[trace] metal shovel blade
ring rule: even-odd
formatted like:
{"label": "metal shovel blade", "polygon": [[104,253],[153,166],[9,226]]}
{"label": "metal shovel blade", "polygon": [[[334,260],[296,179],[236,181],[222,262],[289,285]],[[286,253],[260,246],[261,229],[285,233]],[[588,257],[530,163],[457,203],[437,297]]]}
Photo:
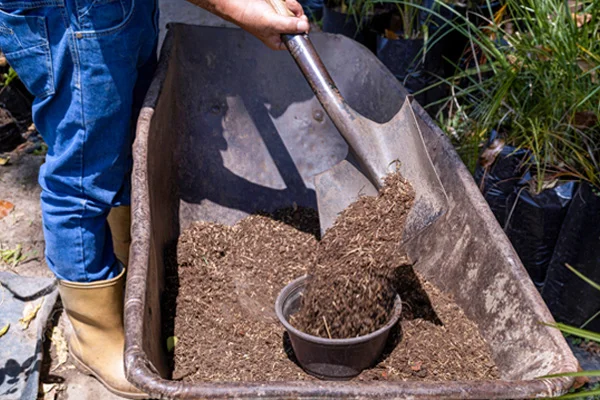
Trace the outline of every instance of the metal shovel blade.
{"label": "metal shovel blade", "polygon": [[[354,116],[356,125],[359,129],[361,148],[369,147],[369,152],[357,151],[362,154],[361,164],[366,164],[375,174],[376,179],[380,182],[387,174],[398,171],[411,183],[415,192],[415,203],[408,217],[404,233],[404,241],[409,240],[444,214],[447,208],[447,197],[440,180],[431,161],[409,99],[408,98],[398,113],[387,123],[379,124],[356,114]],[[322,234],[333,225],[340,212],[364,195],[375,196],[380,185],[373,184],[357,167],[345,160],[315,177],[315,187]]]}
{"label": "metal shovel blade", "polygon": [[399,171],[412,185],[416,196],[414,206],[409,215],[404,234],[404,239],[408,240],[431,224],[445,212],[447,205],[446,194],[429,156],[409,98],[405,102],[397,114],[388,122],[381,124],[365,118],[350,107],[343,98],[321,60],[307,35],[284,35],[283,40],[321,104],[348,145],[351,154],[358,164],[358,168],[351,164],[347,159],[315,177],[315,187],[322,234],[334,223],[339,213],[363,194],[373,195],[381,188],[385,176],[392,172]]}

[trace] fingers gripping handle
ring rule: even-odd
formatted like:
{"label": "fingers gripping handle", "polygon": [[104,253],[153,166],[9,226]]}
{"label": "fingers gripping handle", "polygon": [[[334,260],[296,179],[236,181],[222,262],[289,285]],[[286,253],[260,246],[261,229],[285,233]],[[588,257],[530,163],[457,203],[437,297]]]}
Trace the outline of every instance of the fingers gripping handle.
{"label": "fingers gripping handle", "polygon": [[285,0],[267,0],[267,1],[277,13],[278,14],[284,16],[289,16],[293,17],[296,15],[290,11],[285,3]]}

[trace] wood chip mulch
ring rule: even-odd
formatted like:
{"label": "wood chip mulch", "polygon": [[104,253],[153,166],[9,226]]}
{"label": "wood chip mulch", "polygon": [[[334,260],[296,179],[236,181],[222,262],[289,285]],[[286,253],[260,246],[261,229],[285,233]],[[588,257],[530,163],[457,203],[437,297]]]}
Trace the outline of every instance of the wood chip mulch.
{"label": "wood chip mulch", "polygon": [[[193,223],[180,237],[176,253],[167,267],[166,288],[163,305],[163,329],[166,336],[176,336],[178,340],[173,352],[173,379],[190,382],[313,380],[296,363],[282,326],[276,318],[274,304],[279,291],[289,282],[328,263],[342,271],[344,265],[366,266],[380,264],[394,268],[394,282],[403,302],[401,322],[395,329],[383,356],[376,366],[362,373],[356,380],[419,380],[432,381],[498,379],[499,375],[487,344],[480,335],[477,328],[447,294],[441,292],[414,271],[395,236],[412,201],[412,192],[406,185],[401,184],[403,194],[388,193],[391,203],[370,204],[374,201],[364,198],[358,201],[374,209],[353,220],[347,209],[340,230],[355,230],[350,240],[344,243],[327,238],[334,228],[330,229],[320,245],[318,239],[318,216],[314,210],[299,208],[282,210],[273,216],[254,214],[232,227],[203,222]],[[355,260],[348,253],[348,249],[366,239],[360,233],[365,224],[357,219],[378,218],[388,214],[394,218],[384,219],[374,237],[389,237],[391,241],[360,246]],[[361,316],[346,326],[356,329],[368,317],[377,323],[384,319],[382,310],[375,317]],[[384,310],[389,299],[387,290],[380,281]],[[365,281],[366,292],[377,293],[379,287]],[[330,317],[331,327],[337,327],[335,317]],[[326,248],[331,258],[323,253],[319,246]],[[377,245],[386,250],[379,254]]]}

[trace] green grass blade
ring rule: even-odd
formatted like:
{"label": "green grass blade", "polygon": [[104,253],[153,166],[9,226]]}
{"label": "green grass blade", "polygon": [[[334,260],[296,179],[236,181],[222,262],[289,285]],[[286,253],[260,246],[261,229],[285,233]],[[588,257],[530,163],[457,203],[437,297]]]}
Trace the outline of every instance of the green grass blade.
{"label": "green grass blade", "polygon": [[600,316],[600,311],[599,311],[590,318],[583,324],[580,327],[580,329],[584,329],[585,327],[586,326],[594,320],[599,316]]}
{"label": "green grass blade", "polygon": [[539,379],[551,378],[564,377],[595,377],[600,376],[600,370],[593,370],[589,371],[574,372],[566,373],[561,373],[548,375],[538,378]]}
{"label": "green grass blade", "polygon": [[577,107],[579,107],[583,105],[592,98],[597,95],[600,91],[600,86],[599,86],[594,90],[587,96],[577,104]]}
{"label": "green grass blade", "polygon": [[600,395],[600,389],[595,389],[597,390],[583,391],[569,394],[558,397],[555,399],[575,399],[588,397],[598,395]]}
{"label": "green grass blade", "polygon": [[565,264],[568,269],[570,270],[580,278],[597,290],[600,291],[600,285],[588,278],[580,272],[568,264]]}
{"label": "green grass blade", "polygon": [[550,324],[545,323],[544,325],[551,327],[556,328],[565,333],[571,334],[586,339],[598,342],[600,343],[600,333],[598,333],[586,330],[573,327],[562,323]]}

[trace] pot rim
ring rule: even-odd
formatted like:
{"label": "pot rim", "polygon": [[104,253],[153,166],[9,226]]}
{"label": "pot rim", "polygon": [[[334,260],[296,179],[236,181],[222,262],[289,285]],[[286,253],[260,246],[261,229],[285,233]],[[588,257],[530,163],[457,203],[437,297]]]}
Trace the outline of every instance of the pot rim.
{"label": "pot rim", "polygon": [[290,334],[297,336],[309,342],[329,346],[343,346],[354,345],[368,342],[380,336],[390,330],[399,320],[402,310],[402,304],[400,296],[396,294],[394,306],[394,310],[390,319],[385,325],[375,331],[368,334],[352,338],[336,339],[332,339],[320,337],[308,334],[294,327],[288,322],[283,313],[283,306],[286,301],[293,290],[299,287],[305,286],[306,282],[312,278],[308,275],[303,275],[287,284],[280,292],[275,303],[275,311],[279,320]]}

